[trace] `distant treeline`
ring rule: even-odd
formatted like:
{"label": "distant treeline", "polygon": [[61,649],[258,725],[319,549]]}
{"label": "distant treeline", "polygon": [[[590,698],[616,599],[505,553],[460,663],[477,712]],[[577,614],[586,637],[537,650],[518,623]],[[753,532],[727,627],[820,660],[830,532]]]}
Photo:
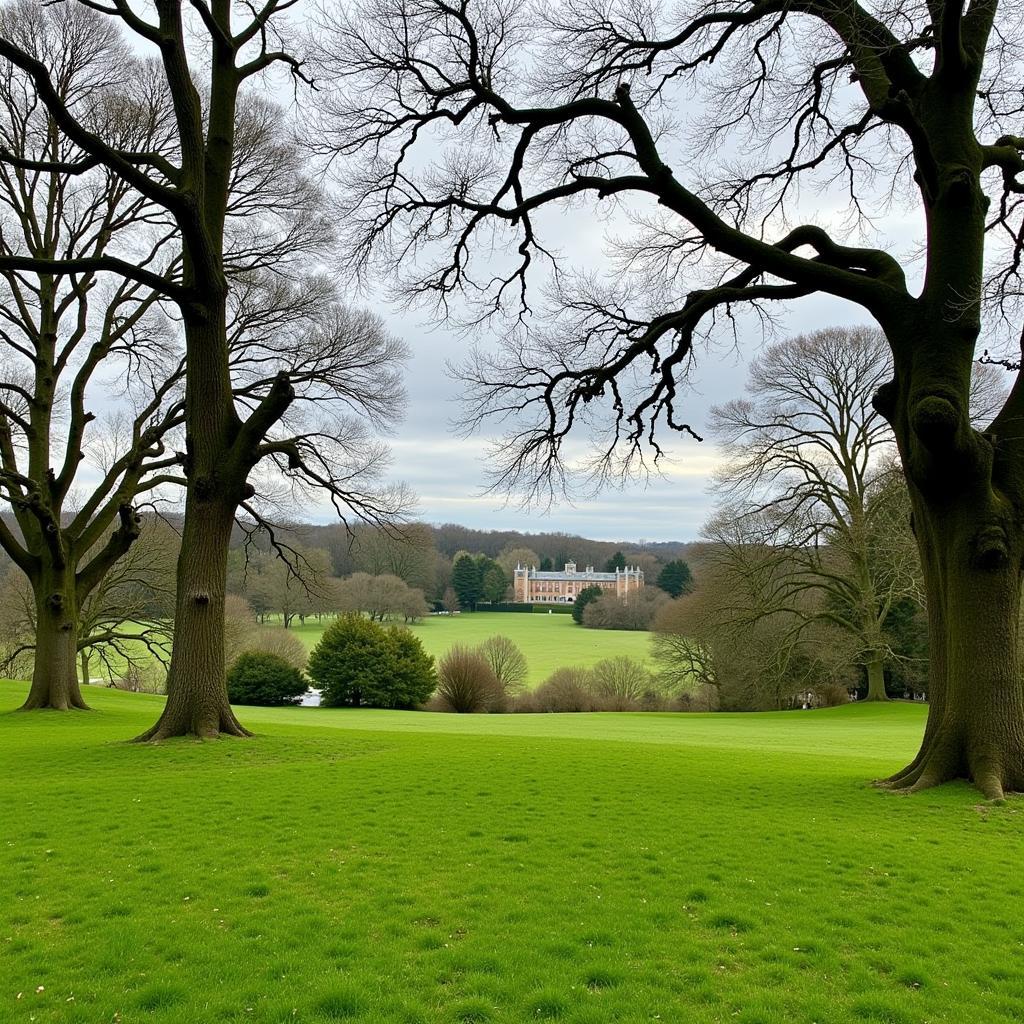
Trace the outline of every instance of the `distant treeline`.
{"label": "distant treeline", "polygon": [[592,565],[601,571],[614,561],[638,566],[645,571],[649,585],[655,583],[662,568],[670,561],[686,558],[695,545],[681,542],[601,541],[557,532],[530,534],[513,531],[482,531],[454,524],[435,525],[415,522],[392,532],[360,525],[349,531],[343,524],[302,524],[276,529],[272,537],[264,530],[250,535],[238,527],[232,542],[232,563],[236,574],[243,562],[256,563],[274,553],[275,544],[287,557],[289,549],[323,553],[326,573],[336,578],[360,572],[376,575],[393,575],[422,590],[429,601],[442,601],[449,586],[453,563],[459,554],[483,555],[500,563],[511,584],[511,571],[517,562],[532,562],[541,567],[560,569],[565,563],[574,561],[581,567]]}

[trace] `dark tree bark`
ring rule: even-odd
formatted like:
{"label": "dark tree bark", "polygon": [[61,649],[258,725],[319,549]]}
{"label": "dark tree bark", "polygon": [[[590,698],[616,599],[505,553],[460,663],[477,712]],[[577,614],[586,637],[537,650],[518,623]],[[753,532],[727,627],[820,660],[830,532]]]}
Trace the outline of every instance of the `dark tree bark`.
{"label": "dark tree bark", "polygon": [[251,735],[238,721],[227,702],[223,684],[223,667],[220,673],[210,672],[211,665],[224,664],[224,594],[227,569],[227,554],[235,509],[231,503],[216,498],[206,499],[198,497],[193,489],[189,495],[177,571],[178,581],[175,620],[176,640],[168,682],[168,700],[157,723],[139,738],[143,740],[156,740],[183,735],[213,738],[221,734],[245,736]]}

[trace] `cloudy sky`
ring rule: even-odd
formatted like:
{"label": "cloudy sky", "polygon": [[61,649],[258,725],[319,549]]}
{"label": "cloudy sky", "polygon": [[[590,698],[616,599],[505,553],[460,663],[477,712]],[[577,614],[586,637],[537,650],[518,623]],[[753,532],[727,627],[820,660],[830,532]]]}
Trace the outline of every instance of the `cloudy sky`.
{"label": "cloudy sky", "polygon": [[[392,436],[394,476],[407,482],[420,497],[421,519],[432,523],[453,522],[480,529],[510,529],[528,532],[559,531],[612,540],[696,540],[711,507],[708,482],[719,457],[713,441],[679,440],[671,445],[672,459],[661,479],[564,502],[551,509],[523,509],[497,495],[485,493],[488,484],[487,435],[465,439],[455,436],[449,424],[459,414],[458,385],[446,374],[445,363],[466,357],[470,343],[452,331],[434,327],[414,314],[398,313],[385,307],[380,309],[393,330],[407,341],[412,353],[407,380],[409,399],[406,418]],[[699,434],[706,425],[710,406],[742,395],[746,359],[757,352],[760,337],[751,337],[741,352],[710,353],[702,358],[686,404],[687,415]],[[863,311],[840,301],[819,296],[793,306],[785,321],[789,333],[800,333],[828,325],[863,323]]]}

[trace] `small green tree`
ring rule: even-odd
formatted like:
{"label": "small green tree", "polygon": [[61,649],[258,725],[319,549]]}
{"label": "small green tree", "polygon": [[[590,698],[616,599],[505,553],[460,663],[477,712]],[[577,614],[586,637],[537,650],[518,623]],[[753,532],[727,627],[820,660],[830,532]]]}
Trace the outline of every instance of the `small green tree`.
{"label": "small green tree", "polygon": [[228,697],[232,704],[264,706],[284,706],[296,704],[308,688],[307,682],[299,671],[282,658],[274,654],[253,652],[242,654],[232,665],[227,676]]}
{"label": "small green tree", "polygon": [[433,657],[426,653],[419,639],[407,628],[395,625],[386,629],[391,676],[387,687],[380,694],[375,706],[398,708],[412,708],[425,702],[433,693],[437,683]]}
{"label": "small green tree", "polygon": [[462,610],[474,610],[481,596],[482,583],[479,563],[471,556],[464,554],[457,558],[453,566],[451,578],[451,585],[455,592]]}
{"label": "small green tree", "polygon": [[482,599],[491,603],[495,603],[503,601],[509,586],[509,579],[500,565],[492,560],[488,559],[489,564],[483,574],[481,582]]}
{"label": "small green tree", "polygon": [[362,706],[388,708],[411,708],[427,699],[436,685],[432,658],[424,652],[419,642],[409,631],[399,627],[385,628],[357,614],[349,614],[340,617],[328,627],[310,656],[308,673],[321,690],[321,705],[326,706]]}
{"label": "small green tree", "polygon": [[539,571],[553,571],[554,565],[552,559],[546,556],[540,560]]}
{"label": "small green tree", "polygon": [[660,572],[655,585],[674,598],[690,592],[693,585],[692,573],[687,563],[679,558],[667,563]]}
{"label": "small green tree", "polygon": [[583,624],[583,613],[587,606],[598,599],[602,593],[602,588],[595,586],[590,586],[582,589],[577,596],[574,602],[572,613],[573,620],[578,624]]}

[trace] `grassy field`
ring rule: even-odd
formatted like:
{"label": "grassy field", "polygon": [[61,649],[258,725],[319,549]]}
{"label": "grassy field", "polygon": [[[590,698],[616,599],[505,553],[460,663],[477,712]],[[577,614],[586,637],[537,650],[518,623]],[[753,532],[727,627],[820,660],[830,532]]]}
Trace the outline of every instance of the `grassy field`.
{"label": "grassy field", "polygon": [[[410,626],[429,653],[439,659],[454,644],[476,646],[496,633],[507,636],[519,645],[527,659],[531,686],[540,683],[558,668],[569,666],[591,666],[604,658],[626,655],[645,662],[649,654],[650,634],[646,632],[585,629],[575,624],[569,615],[477,612],[450,616],[431,616]],[[294,625],[293,630],[312,649],[327,624],[311,621],[304,625]]]}
{"label": "grassy field", "polygon": [[253,740],[135,746],[121,742],[154,720],[160,698],[90,689],[95,714],[6,713],[23,697],[24,686],[0,683],[0,773],[4,822],[0,847],[0,1022],[204,1024],[208,1022],[422,1024],[555,1020],[573,1024],[650,1021],[758,1024],[921,1024],[1020,1021],[1024,1004],[1024,896],[1021,803],[989,808],[965,785],[903,799],[868,787],[867,780],[900,766],[919,742],[925,709],[907,705],[744,716],[611,715],[466,717],[365,711],[245,709],[243,719],[260,734]]}

